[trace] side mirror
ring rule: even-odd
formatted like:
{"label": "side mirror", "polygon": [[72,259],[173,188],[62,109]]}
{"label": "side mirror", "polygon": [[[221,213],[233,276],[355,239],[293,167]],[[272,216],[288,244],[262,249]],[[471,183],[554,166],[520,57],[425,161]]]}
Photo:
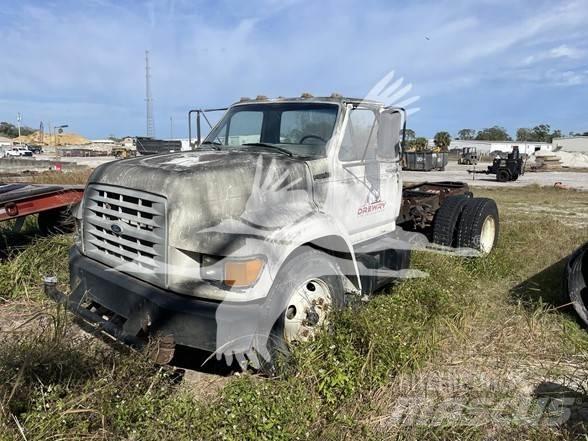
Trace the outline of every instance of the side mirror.
{"label": "side mirror", "polygon": [[380,114],[380,121],[378,133],[378,142],[377,155],[379,160],[388,161],[399,161],[401,155],[403,139],[404,138],[403,115],[399,109],[387,110]]}

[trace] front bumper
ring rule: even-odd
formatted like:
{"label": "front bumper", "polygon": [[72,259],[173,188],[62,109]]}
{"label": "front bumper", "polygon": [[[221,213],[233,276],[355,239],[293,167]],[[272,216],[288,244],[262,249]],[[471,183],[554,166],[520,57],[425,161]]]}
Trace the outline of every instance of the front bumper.
{"label": "front bumper", "polygon": [[[99,330],[105,332],[118,340],[135,347],[142,347],[150,337],[172,337],[174,344],[215,352],[217,345],[217,323],[216,314],[221,302],[201,299],[181,295],[159,288],[110,268],[81,254],[75,246],[70,251],[70,276],[71,294],[67,296],[57,290],[53,281],[46,281],[46,293],[56,301],[63,304],[73,313]],[[228,313],[237,317],[245,305],[241,303],[222,302],[222,309],[224,318]],[[256,302],[247,302],[250,308],[259,309]]]}

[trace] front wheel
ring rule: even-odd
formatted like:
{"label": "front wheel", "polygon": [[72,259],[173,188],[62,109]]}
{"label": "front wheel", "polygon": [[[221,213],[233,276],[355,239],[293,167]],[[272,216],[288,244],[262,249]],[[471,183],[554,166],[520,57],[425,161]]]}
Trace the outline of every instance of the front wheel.
{"label": "front wheel", "polygon": [[268,342],[268,351],[271,358],[269,365],[274,367],[277,357],[287,355],[295,344],[312,339],[323,329],[328,328],[332,312],[344,307],[344,292],[342,274],[332,257],[316,250],[310,249],[298,253],[287,261],[280,270],[269,295],[270,310],[278,311],[279,315],[271,330]]}

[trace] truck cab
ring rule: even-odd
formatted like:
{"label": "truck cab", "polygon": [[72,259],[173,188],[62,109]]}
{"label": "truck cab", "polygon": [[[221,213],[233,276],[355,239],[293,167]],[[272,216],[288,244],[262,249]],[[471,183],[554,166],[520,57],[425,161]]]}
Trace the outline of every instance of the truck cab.
{"label": "truck cab", "polygon": [[[224,354],[238,354],[257,365],[297,341],[308,339],[326,325],[330,311],[343,307],[350,295],[367,295],[408,267],[410,249],[393,237],[400,224],[426,227],[435,221],[435,212],[446,197],[454,206],[441,220],[445,241],[457,237],[457,219],[446,219],[448,214],[464,210],[471,195],[464,184],[410,187],[411,200],[403,198],[400,161],[405,123],[404,109],[386,107],[379,103],[333,95],[321,98],[305,95],[299,98],[245,99],[233,104],[194,151],[134,158],[101,165],[90,177],[78,215],[79,236],[70,256],[71,293],[68,297],[50,289],[50,294],[84,319],[124,342],[140,347],[150,338],[166,338],[168,342]],[[490,251],[497,239],[497,215],[489,214],[495,229],[486,231],[486,251]],[[475,244],[469,232],[467,245]]]}

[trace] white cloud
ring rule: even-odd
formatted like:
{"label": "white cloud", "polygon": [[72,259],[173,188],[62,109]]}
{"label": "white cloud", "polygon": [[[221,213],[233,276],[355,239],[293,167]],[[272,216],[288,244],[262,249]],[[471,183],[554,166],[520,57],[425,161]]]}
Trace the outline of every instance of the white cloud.
{"label": "white cloud", "polygon": [[554,48],[526,57],[523,61],[523,65],[529,65],[548,60],[553,60],[558,59],[565,58],[573,60],[578,60],[584,58],[587,54],[586,50],[585,50],[563,44]]}
{"label": "white cloud", "polygon": [[[447,94],[473,93],[498,78],[503,84],[526,81],[535,85],[535,80],[522,77],[520,61],[529,59],[529,68],[556,60],[581,63],[588,34],[588,0],[562,1],[538,5],[536,0],[513,4],[500,0],[487,0],[481,3],[439,1],[407,2],[398,4],[329,0],[318,2],[295,0],[258,0],[254,2],[220,1],[212,5],[188,0],[168,0],[143,3],[98,0],[67,8],[51,3],[25,3],[4,22],[0,10],[0,36],[5,54],[0,72],[0,119],[11,117],[17,108],[34,119],[59,119],[64,112],[72,124],[87,128],[100,137],[111,132],[142,132],[141,114],[144,110],[144,49],[151,49],[153,94],[157,127],[168,127],[169,115],[176,121],[185,121],[185,110],[194,106],[218,106],[247,95],[296,95],[306,90],[320,95],[335,92],[363,97],[384,74],[392,69],[414,86],[414,95],[422,95],[422,104]],[[533,74],[549,85],[580,84],[584,75],[577,65],[564,65],[559,73]],[[109,116],[108,107],[118,109]]]}

